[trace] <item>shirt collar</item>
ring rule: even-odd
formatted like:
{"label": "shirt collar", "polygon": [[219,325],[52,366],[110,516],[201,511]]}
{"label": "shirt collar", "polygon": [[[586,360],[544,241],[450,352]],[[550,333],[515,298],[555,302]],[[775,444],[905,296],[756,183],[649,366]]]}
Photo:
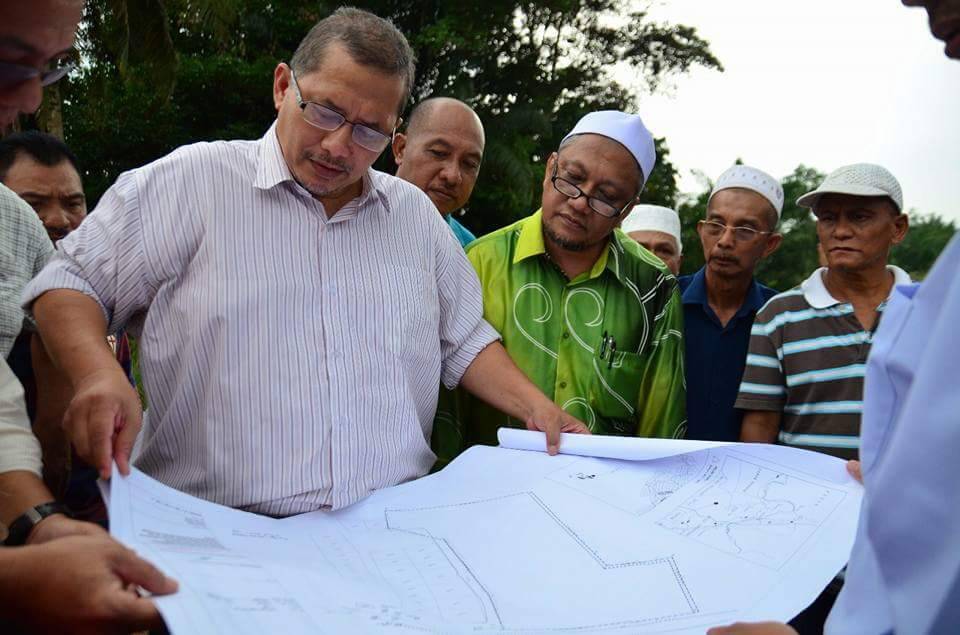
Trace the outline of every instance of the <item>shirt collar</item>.
{"label": "shirt collar", "polygon": [[[520,232],[512,263],[516,264],[528,258],[547,254],[542,231],[542,209],[538,209],[536,213],[521,221]],[[620,260],[624,253],[624,249],[615,229],[611,234],[607,245],[586,276],[590,279],[598,277],[605,269],[609,269],[618,281],[622,281],[620,269]]]}
{"label": "shirt collar", "polygon": [[295,182],[283,155],[276,132],[276,119],[259,142],[259,153],[253,185],[259,189],[268,190],[281,183],[288,181]]}
{"label": "shirt collar", "polygon": [[[823,281],[823,275],[827,272],[827,267],[820,267],[800,285],[805,299],[813,308],[818,309],[826,308],[842,303],[830,294]],[[898,284],[909,284],[911,280],[908,274],[902,269],[893,265],[887,265],[887,270],[894,274],[894,283],[891,287],[891,295]]]}
{"label": "shirt collar", "polygon": [[[708,307],[708,300],[706,286],[705,265],[694,274],[688,286],[681,296],[683,304],[699,304]],[[735,316],[740,316],[750,312],[757,312],[765,303],[762,290],[755,279],[752,279],[743,303]]]}
{"label": "shirt collar", "polygon": [[[268,130],[259,141],[259,153],[253,185],[259,189],[268,190],[284,182],[289,182],[310,196],[295,180],[284,158],[276,131],[277,124],[276,119]],[[359,207],[367,204],[373,191],[378,199],[385,211],[391,212],[389,200],[380,182],[382,176],[368,167],[362,177],[362,191],[355,204]]]}

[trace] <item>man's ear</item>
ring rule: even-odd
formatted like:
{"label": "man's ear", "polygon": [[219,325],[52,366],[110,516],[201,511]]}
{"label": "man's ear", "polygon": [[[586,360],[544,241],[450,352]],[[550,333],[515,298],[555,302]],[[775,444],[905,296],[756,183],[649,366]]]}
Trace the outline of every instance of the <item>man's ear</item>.
{"label": "man's ear", "polygon": [[558,152],[552,152],[548,158],[546,164],[545,169],[544,182],[543,186],[545,189],[550,185],[550,181],[553,175],[554,171],[554,167],[558,157]]}
{"label": "man's ear", "polygon": [[274,71],[273,94],[275,109],[279,112],[285,97],[287,91],[291,88],[290,83],[290,69],[286,64],[281,62],[277,66]]}
{"label": "man's ear", "polygon": [[907,214],[901,213],[894,217],[894,223],[895,227],[893,240],[893,244],[895,245],[903,241],[909,229],[909,219]]}
{"label": "man's ear", "polygon": [[406,136],[402,133],[394,133],[394,136],[392,142],[392,150],[395,163],[398,167],[402,165],[406,142]]}
{"label": "man's ear", "polygon": [[765,258],[769,256],[777,250],[781,244],[783,239],[783,235],[776,232],[768,236],[767,241],[762,257]]}

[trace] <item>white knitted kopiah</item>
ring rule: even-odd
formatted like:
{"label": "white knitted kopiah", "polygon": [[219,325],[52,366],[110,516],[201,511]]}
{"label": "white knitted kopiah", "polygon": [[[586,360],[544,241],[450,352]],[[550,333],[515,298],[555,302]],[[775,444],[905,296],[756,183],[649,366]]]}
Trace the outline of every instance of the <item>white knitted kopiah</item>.
{"label": "white knitted kopiah", "polygon": [[900,212],[903,208],[903,196],[901,186],[893,174],[880,165],[865,163],[859,163],[841,167],[829,174],[818,188],[800,197],[797,201],[798,206],[810,208],[815,207],[819,198],[824,194],[844,194],[858,196],[885,196],[891,199]]}
{"label": "white knitted kopiah", "polygon": [[727,169],[718,178],[709,198],[711,198],[718,192],[726,189],[737,188],[747,189],[758,193],[769,201],[779,217],[782,211],[784,199],[784,192],[778,180],[764,171],[745,165],[734,165]]}
{"label": "white knitted kopiah", "polygon": [[622,231],[628,234],[632,232],[643,231],[656,231],[668,234],[675,238],[678,248],[678,253],[682,253],[681,230],[681,224],[677,212],[669,208],[655,205],[636,205],[630,213],[623,221],[621,225]]}

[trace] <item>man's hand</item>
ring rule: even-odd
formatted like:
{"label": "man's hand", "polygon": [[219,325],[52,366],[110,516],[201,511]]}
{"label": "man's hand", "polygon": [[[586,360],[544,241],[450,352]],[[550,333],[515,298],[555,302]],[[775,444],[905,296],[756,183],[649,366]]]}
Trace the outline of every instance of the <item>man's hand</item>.
{"label": "man's hand", "polygon": [[785,624],[777,622],[766,622],[748,623],[738,622],[732,625],[708,629],[707,635],[797,635],[797,631]]}
{"label": "man's hand", "polygon": [[130,455],[142,421],[141,403],[138,395],[120,368],[113,368],[97,371],[85,377],[77,384],[75,393],[67,409],[63,424],[79,456],[96,469],[103,479],[110,478],[111,460],[115,459],[122,474],[127,475],[130,470]]}
{"label": "man's hand", "polygon": [[26,545],[38,545],[55,540],[73,536],[107,537],[107,532],[97,524],[72,519],[62,514],[54,514],[42,520],[33,528],[26,540]]}
{"label": "man's hand", "polygon": [[861,462],[857,460],[851,460],[847,462],[846,467],[849,474],[862,485],[863,481]]}
{"label": "man's hand", "polygon": [[570,415],[550,400],[543,399],[532,410],[526,421],[527,429],[541,431],[546,434],[547,450],[550,455],[555,455],[559,452],[560,432],[586,434],[591,434],[590,430],[584,423]]}
{"label": "man's hand", "polygon": [[162,621],[151,599],[140,597],[128,590],[128,585],[137,585],[154,594],[168,594],[176,591],[177,584],[163,575],[160,571],[117,542],[104,535],[99,537],[69,537],[41,545],[2,550],[0,573],[0,612],[6,617],[21,621],[33,631],[83,633],[124,633],[161,627]]}

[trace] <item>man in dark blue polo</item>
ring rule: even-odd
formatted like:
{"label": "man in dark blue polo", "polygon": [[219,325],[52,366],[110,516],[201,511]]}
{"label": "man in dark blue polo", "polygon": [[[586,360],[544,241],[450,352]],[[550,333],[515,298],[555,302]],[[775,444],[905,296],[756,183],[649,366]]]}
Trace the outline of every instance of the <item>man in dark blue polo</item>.
{"label": "man in dark blue polo", "polygon": [[777,179],[755,168],[735,164],[720,176],[708,200],[705,219],[699,221],[697,228],[704,252],[705,266],[694,274],[679,278],[684,312],[686,380],[687,386],[687,438],[703,440],[739,441],[742,413],[734,408],[744,368],[755,313],[777,292],[757,282],[753,276],[756,265],[779,247],[782,237],[776,230],[784,198],[783,190]]}

